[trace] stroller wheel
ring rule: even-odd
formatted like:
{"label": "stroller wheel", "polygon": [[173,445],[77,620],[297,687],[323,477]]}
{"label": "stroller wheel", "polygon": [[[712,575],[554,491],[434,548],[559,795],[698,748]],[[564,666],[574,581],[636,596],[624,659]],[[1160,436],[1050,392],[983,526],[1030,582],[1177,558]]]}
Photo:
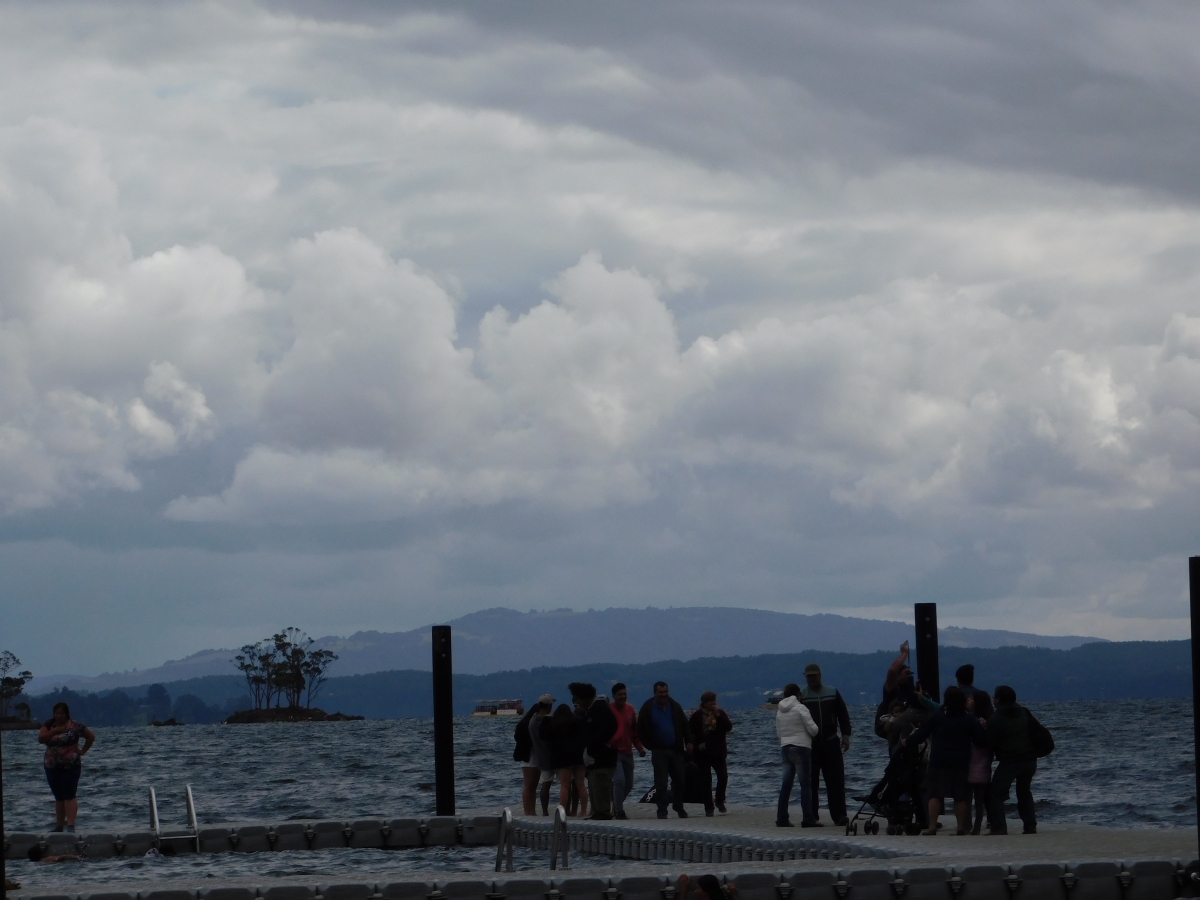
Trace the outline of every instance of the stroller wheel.
{"label": "stroller wheel", "polygon": [[896,834],[896,827],[890,824],[886,828],[886,835],[892,836]]}
{"label": "stroller wheel", "polygon": [[871,821],[871,833],[874,835],[878,835],[880,827],[878,821]]}

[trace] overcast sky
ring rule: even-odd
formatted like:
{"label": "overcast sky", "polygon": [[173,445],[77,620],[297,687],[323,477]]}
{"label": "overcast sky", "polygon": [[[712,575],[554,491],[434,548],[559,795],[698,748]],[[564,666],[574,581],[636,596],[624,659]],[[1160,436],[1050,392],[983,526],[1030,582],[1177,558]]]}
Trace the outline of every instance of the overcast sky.
{"label": "overcast sky", "polygon": [[293,624],[315,635],[413,628],[482,608],[725,605],[909,619],[913,601],[936,601],[944,624],[1129,638],[1185,637],[1187,557],[1200,549],[1200,7],[1185,3],[555,3],[0,5],[0,643],[40,674],[140,668],[207,647],[237,645]]}

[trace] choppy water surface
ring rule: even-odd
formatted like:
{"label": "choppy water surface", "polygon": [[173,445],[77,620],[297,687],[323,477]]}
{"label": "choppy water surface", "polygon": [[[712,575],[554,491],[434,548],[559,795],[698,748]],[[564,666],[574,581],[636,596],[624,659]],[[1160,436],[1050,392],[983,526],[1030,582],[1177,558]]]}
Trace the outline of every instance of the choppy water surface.
{"label": "choppy water surface", "polygon": [[[147,822],[147,787],[156,787],[163,826],[185,824],[184,784],[192,783],[201,822],[431,815],[434,811],[431,719],[312,724],[96,729],[98,741],[86,760],[80,788],[79,831],[143,829]],[[1187,699],[1029,704],[1055,736],[1056,752],[1040,762],[1034,786],[1040,820],[1141,828],[1195,826],[1196,806],[1191,704]],[[489,866],[495,849],[452,848],[447,850],[389,851],[343,850],[314,853],[235,854],[155,860],[110,860],[84,863],[87,878],[266,877],[303,874],[374,877],[396,870],[466,871]],[[459,809],[520,805],[520,773],[511,758],[513,722],[461,718],[456,721],[456,784]],[[729,802],[771,807],[776,801],[780,771],[773,713],[756,709],[732,711]],[[52,799],[45,781],[35,732],[4,733],[4,826],[11,831],[47,831],[53,820]],[[846,762],[849,795],[864,792],[881,776],[887,746],[871,732],[872,706],[851,709],[856,737]],[[26,883],[48,886],[84,876],[75,866],[34,866],[18,862],[9,866]],[[546,868],[545,855],[523,851],[518,862],[521,868]],[[649,760],[638,765],[636,794],[651,786]]]}

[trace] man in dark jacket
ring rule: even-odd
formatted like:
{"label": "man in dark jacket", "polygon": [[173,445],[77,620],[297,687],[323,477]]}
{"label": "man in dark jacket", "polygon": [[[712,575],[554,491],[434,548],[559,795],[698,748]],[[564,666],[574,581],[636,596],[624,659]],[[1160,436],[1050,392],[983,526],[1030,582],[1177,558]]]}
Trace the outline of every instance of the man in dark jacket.
{"label": "man in dark jacket", "polygon": [[995,689],[995,709],[986,726],[988,745],[995,753],[997,764],[988,793],[988,807],[991,826],[990,834],[1007,834],[1007,825],[1004,813],[1004,804],[1008,799],[1010,790],[1015,780],[1018,812],[1024,824],[1023,834],[1036,834],[1036,817],[1031,785],[1037,766],[1037,758],[1031,738],[1029,713],[1017,704],[1016,690],[1003,684]]}
{"label": "man in dark jacket", "polygon": [[[812,798],[815,812],[819,807],[819,788],[821,776],[824,776],[828,809],[835,824],[844,826],[848,821],[845,797],[845,781],[843,755],[850,747],[851,724],[846,704],[837,689],[823,684],[820,667],[814,663],[805,667],[806,686],[802,689],[800,699],[804,702],[818,727],[818,733],[812,740],[811,765]],[[838,732],[842,731],[840,743]]]}
{"label": "man in dark jacket", "polygon": [[[637,731],[644,745],[651,751],[658,819],[667,819],[668,796],[674,797],[673,807],[681,819],[689,816],[682,805],[685,794],[686,755],[693,750],[688,720],[680,704],[670,697],[668,685],[661,681],[654,684],[654,696],[642,705],[637,720]],[[669,774],[672,794],[668,795],[667,784]]]}
{"label": "man in dark jacket", "polygon": [[593,819],[613,819],[613,782],[617,761],[616,751],[608,745],[617,730],[617,720],[606,701],[597,698],[597,691],[593,685],[584,683],[570,683],[569,688],[577,713],[582,715],[588,788],[593,808]]}

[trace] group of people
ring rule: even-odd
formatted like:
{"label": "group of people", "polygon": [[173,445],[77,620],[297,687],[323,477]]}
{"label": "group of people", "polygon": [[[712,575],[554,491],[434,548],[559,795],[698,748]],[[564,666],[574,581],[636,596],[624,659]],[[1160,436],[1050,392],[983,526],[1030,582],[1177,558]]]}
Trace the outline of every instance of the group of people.
{"label": "group of people", "polygon": [[996,687],[992,696],[974,687],[974,666],[965,664],[956,671],[956,685],[946,688],[941,705],[927,697],[908,666],[909,646],[905,641],[885,680],[883,700],[877,714],[876,733],[888,740],[890,754],[913,752],[924,773],[921,787],[924,803],[918,807],[924,834],[935,836],[946,798],[952,800],[958,835],[980,834],[986,816],[990,835],[1007,834],[1004,805],[1015,782],[1018,813],[1023,823],[1023,834],[1036,834],[1036,817],[1031,785],[1047,733],[1028,710],[1018,704],[1015,689],[1004,684]]}
{"label": "group of people", "polygon": [[[622,683],[613,684],[611,702],[590,684],[575,682],[568,686],[573,705],[558,704],[552,695],[544,693],[516,725],[514,758],[523,771],[523,808],[525,815],[536,815],[539,798],[543,815],[548,815],[552,785],[558,783],[558,801],[572,816],[587,817],[590,803],[593,819],[627,819],[624,803],[634,785],[635,752],[643,758],[650,753],[658,818],[667,818],[670,805],[682,819],[688,816],[683,804],[691,765],[693,790],[698,789],[707,816],[726,811],[728,735],[734,725],[718,704],[715,692],[702,693],[699,707],[689,716],[671,695],[666,682],[655,683],[654,694],[636,711],[628,702],[628,688]],[[716,791],[711,790],[713,772],[717,777]]]}
{"label": "group of people", "polygon": [[[689,716],[663,681],[654,684],[654,695],[634,710],[625,684],[613,684],[611,702],[588,683],[570,683],[571,707],[545,693],[517,724],[514,758],[523,770],[523,804],[525,815],[548,814],[552,786],[558,783],[558,802],[574,815],[597,819],[627,819],[624,804],[634,785],[635,756],[651,756],[657,816],[667,819],[669,806],[686,818],[685,799],[703,803],[707,815],[726,811],[728,736],[734,726],[710,690],[701,695],[699,706]],[[941,704],[926,695],[909,666],[909,644],[905,642],[887,674],[875,725],[876,734],[887,739],[891,756],[906,754],[918,771],[914,816],[925,834],[935,835],[948,797],[957,821],[957,834],[980,834],[986,817],[990,834],[1007,834],[1004,806],[1015,783],[1018,811],[1026,834],[1036,833],[1036,818],[1031,786],[1041,751],[1039,733],[1048,735],[1008,685],[999,685],[991,695],[974,687],[974,667],[966,664],[956,671],[956,685],[947,688]],[[789,804],[798,782],[802,827],[821,827],[819,790],[823,780],[828,813],[835,825],[848,825],[843,754],[850,749],[852,726],[847,706],[838,689],[824,683],[820,666],[811,663],[804,670],[805,685],[787,684],[776,710],[783,774],[775,820],[778,827],[793,827]]]}

